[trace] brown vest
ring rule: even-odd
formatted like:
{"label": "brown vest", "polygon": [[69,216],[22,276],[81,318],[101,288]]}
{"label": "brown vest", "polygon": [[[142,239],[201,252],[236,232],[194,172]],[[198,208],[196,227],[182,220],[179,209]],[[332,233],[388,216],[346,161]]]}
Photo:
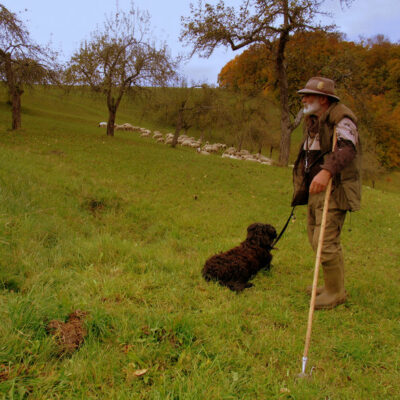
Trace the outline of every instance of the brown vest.
{"label": "brown vest", "polygon": [[[332,193],[340,209],[344,210],[355,211],[360,210],[361,196],[361,179],[360,175],[361,169],[361,144],[359,139],[356,148],[356,157],[339,173],[333,177],[333,188]],[[325,113],[320,117],[319,124],[319,137],[321,150],[322,154],[331,152],[332,146],[332,142],[334,127],[345,117],[349,118],[355,123],[357,123],[357,119],[351,110],[341,103],[333,103]],[[300,152],[295,164],[293,172],[294,194],[294,200],[297,194],[301,190],[304,185],[304,160],[301,159],[304,156],[303,147],[307,132],[305,131],[305,136],[300,148]],[[300,203],[296,204],[293,200],[292,205],[300,205]],[[324,164],[322,159],[320,164]]]}

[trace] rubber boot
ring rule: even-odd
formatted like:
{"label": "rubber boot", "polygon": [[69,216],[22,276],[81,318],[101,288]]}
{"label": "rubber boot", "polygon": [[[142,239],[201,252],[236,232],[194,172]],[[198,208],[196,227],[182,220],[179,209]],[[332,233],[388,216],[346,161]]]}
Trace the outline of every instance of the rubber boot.
{"label": "rubber boot", "polygon": [[[321,286],[317,287],[316,292],[317,297],[319,295],[325,290],[325,286]],[[307,295],[308,293],[311,297],[312,291],[312,285],[311,285],[306,288]],[[345,291],[346,295],[347,295],[346,289]]]}
{"label": "rubber boot", "polygon": [[346,300],[346,292],[344,288],[344,269],[342,257],[336,260],[324,263],[322,266],[325,285],[325,290],[320,294],[316,297],[315,306],[315,310],[326,309],[331,309],[339,305],[344,303]]}
{"label": "rubber boot", "polygon": [[[316,295],[320,295],[325,289],[325,286],[319,286],[321,287],[317,287],[316,291]],[[306,292],[310,295],[312,294],[312,285],[311,285],[306,288]]]}

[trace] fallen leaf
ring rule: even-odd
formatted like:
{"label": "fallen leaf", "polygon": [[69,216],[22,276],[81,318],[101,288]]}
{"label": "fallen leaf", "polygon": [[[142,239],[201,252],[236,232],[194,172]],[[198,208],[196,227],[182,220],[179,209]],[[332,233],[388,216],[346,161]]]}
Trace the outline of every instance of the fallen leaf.
{"label": "fallen leaf", "polygon": [[139,377],[145,375],[148,371],[148,369],[143,369],[139,370],[134,371],[133,375]]}

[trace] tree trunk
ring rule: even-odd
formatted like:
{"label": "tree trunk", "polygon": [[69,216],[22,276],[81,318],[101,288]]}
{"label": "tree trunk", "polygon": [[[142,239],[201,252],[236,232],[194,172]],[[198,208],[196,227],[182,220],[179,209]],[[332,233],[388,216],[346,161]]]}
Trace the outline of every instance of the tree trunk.
{"label": "tree trunk", "polygon": [[184,123],[184,116],[185,108],[187,101],[188,100],[183,100],[185,101],[182,101],[179,109],[178,112],[177,122],[175,131],[173,139],[171,145],[171,147],[175,148],[178,142],[179,133],[183,127]]}
{"label": "tree trunk", "polygon": [[21,97],[24,91],[20,88],[16,80],[11,59],[11,54],[2,52],[2,54],[4,61],[4,66],[6,78],[6,83],[8,87],[8,91],[10,98],[12,109],[12,130],[21,129]]}
{"label": "tree trunk", "polygon": [[20,90],[16,89],[15,88],[11,94],[12,112],[12,130],[16,130],[21,128],[21,96],[22,94]]}
{"label": "tree trunk", "polygon": [[117,110],[118,108],[124,93],[125,93],[126,88],[122,86],[122,87],[119,88],[119,92],[117,98],[115,99],[112,95],[112,88],[110,87],[108,88],[107,93],[107,105],[109,112],[109,117],[107,125],[107,133],[106,131],[107,136],[114,136],[114,129],[116,117]]}
{"label": "tree trunk", "polygon": [[279,164],[282,166],[287,166],[289,161],[291,138],[290,119],[288,110],[284,109],[282,105],[282,100],[281,103],[281,130],[280,147]]}
{"label": "tree trunk", "polygon": [[288,27],[289,21],[288,3],[287,0],[283,2],[284,10],[284,29],[281,33],[279,39],[276,60],[276,64],[280,95],[281,121],[281,132],[280,147],[279,164],[282,166],[287,166],[289,161],[291,136],[292,131],[291,127],[289,107],[289,103],[288,86],[285,59],[285,50],[287,42],[289,39],[289,30],[285,28]]}
{"label": "tree trunk", "polygon": [[287,79],[286,66],[284,60],[284,53],[278,54],[277,61],[277,69],[279,82],[280,96],[281,120],[280,122],[281,128],[280,148],[279,163],[282,166],[287,166],[288,164],[290,152],[291,136],[292,131],[291,129],[291,125],[289,107],[288,84]]}
{"label": "tree trunk", "polygon": [[175,148],[178,142],[178,138],[183,125],[183,115],[184,109],[180,108],[178,112],[178,115],[176,127],[173,139],[171,145],[171,147]]}
{"label": "tree trunk", "polygon": [[109,108],[109,116],[107,126],[107,130],[106,132],[107,136],[114,136],[114,128],[116,116],[116,110],[112,109],[114,108]]}
{"label": "tree trunk", "polygon": [[242,147],[244,139],[244,135],[242,134],[240,134],[238,144],[238,151],[240,152],[242,149]]}

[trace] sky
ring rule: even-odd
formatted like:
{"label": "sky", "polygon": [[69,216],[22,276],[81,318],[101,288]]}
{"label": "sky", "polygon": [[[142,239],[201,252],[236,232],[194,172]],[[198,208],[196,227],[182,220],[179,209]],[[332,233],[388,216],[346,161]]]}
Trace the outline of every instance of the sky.
{"label": "sky", "polygon": [[[53,48],[62,51],[63,60],[68,60],[79,47],[82,41],[90,38],[90,33],[102,26],[105,16],[116,10],[116,3],[122,11],[130,8],[131,0],[0,0],[0,3],[19,16],[25,24],[35,42],[44,45],[50,42]],[[348,40],[358,40],[362,37],[368,38],[382,33],[393,42],[400,42],[400,0],[354,0],[349,8],[342,9],[339,0],[326,0],[322,9],[333,14],[333,18],[326,19],[322,22],[329,24],[334,23],[338,26],[338,30],[346,34]],[[190,2],[197,4],[197,0],[135,0],[134,5],[141,10],[147,10],[152,18],[150,24],[155,38],[166,42],[171,51],[172,56],[190,54],[191,48],[183,46],[179,39],[181,28],[181,16],[190,16]],[[208,59],[201,58],[195,55],[181,67],[181,72],[187,77],[188,81],[203,82],[216,85],[219,72],[226,63],[240,53],[220,46]],[[225,4],[235,6],[241,4],[242,0],[225,0]],[[208,0],[212,4],[216,4],[215,0]]]}

